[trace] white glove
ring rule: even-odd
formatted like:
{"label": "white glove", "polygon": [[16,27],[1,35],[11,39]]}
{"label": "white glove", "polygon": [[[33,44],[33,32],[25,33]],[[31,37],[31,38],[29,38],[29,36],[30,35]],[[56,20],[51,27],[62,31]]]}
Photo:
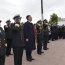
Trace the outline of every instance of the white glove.
{"label": "white glove", "polygon": [[15,24],[15,27],[19,27],[19,24]]}
{"label": "white glove", "polygon": [[30,39],[26,39],[26,42],[30,41],[28,40]]}
{"label": "white glove", "polygon": [[7,44],[4,45],[7,47]]}

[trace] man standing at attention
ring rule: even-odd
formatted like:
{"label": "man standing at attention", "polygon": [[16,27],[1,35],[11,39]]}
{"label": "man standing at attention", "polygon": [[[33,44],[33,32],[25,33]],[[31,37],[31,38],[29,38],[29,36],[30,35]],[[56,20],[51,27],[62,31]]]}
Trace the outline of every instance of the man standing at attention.
{"label": "man standing at attention", "polygon": [[21,26],[21,22],[20,24],[21,19],[20,15],[15,15],[17,16],[13,16],[15,17],[13,18],[15,22],[12,26],[12,44],[14,56],[14,65],[22,65],[22,61],[23,51],[24,45],[25,47],[24,41],[23,30],[23,26]]}
{"label": "man standing at attention", "polygon": [[26,17],[27,21],[24,25],[24,38],[25,44],[26,56],[27,61],[32,62],[30,61],[34,60],[32,57],[32,51],[35,50],[35,36],[34,27],[32,23],[31,24],[32,19],[31,15],[27,15]]}

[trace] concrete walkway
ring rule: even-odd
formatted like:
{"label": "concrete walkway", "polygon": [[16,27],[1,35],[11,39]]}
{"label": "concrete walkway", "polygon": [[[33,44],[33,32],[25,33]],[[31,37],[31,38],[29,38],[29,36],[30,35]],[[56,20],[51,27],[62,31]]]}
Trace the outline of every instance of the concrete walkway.
{"label": "concrete walkway", "polygon": [[[34,52],[33,50],[33,58],[35,58],[35,60],[31,62],[28,62],[26,59],[25,52],[24,50],[23,59],[23,65],[65,65],[65,40],[59,39],[61,40],[51,41],[50,42],[48,45],[49,50],[45,51],[43,49],[44,53],[45,54],[39,55],[36,53],[36,49]],[[11,57],[6,57],[6,61],[5,65],[14,65],[13,56],[9,56]]]}

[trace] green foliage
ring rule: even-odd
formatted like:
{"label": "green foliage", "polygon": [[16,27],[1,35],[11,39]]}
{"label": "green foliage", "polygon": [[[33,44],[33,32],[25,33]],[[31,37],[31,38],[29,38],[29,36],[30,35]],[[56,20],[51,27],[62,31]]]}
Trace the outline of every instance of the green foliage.
{"label": "green foliage", "polygon": [[58,20],[58,18],[57,14],[53,13],[50,17],[49,24],[57,24]]}

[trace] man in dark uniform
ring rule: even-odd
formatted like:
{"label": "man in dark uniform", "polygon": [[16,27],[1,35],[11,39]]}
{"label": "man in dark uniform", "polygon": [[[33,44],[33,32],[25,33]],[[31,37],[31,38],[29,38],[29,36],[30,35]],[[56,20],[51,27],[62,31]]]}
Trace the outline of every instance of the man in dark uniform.
{"label": "man in dark uniform", "polygon": [[42,52],[42,22],[43,21],[39,20],[36,25],[37,33],[37,54],[41,55],[41,54],[45,52]]}
{"label": "man in dark uniform", "polygon": [[49,49],[47,48],[48,38],[49,34],[48,33],[48,23],[46,19],[43,21],[43,30],[42,34],[43,38],[42,36],[43,45],[43,49],[45,50]]}
{"label": "man in dark uniform", "polygon": [[58,33],[59,39],[61,39],[63,35],[62,30],[62,26],[59,26],[59,32]]}
{"label": "man in dark uniform", "polygon": [[55,39],[55,29],[54,25],[51,25],[51,38],[53,42]]}
{"label": "man in dark uniform", "polygon": [[0,22],[0,65],[5,65],[5,55],[6,51],[5,42],[5,35],[4,31],[1,26],[1,20]]}
{"label": "man in dark uniform", "polygon": [[55,25],[55,40],[58,40],[58,27],[59,26]]}
{"label": "man in dark uniform", "polygon": [[62,27],[63,35],[63,39],[65,39],[65,26]]}
{"label": "man in dark uniform", "polygon": [[27,61],[31,61],[30,62],[35,59],[32,58],[32,51],[35,50],[35,36],[34,27],[32,23],[31,24],[32,19],[31,15],[27,15],[26,17],[27,21],[24,25],[24,35],[25,45],[26,55]]}
{"label": "man in dark uniform", "polygon": [[15,22],[12,26],[12,44],[14,56],[14,65],[22,65],[22,59],[24,46],[25,46],[24,42],[24,38],[23,34],[24,36],[23,31],[23,24],[21,27],[21,22],[20,24],[21,19],[20,15],[15,15],[17,16],[13,16],[15,17],[13,18]]}
{"label": "man in dark uniform", "polygon": [[12,55],[11,53],[11,49],[12,37],[12,33],[11,22],[12,21],[8,20],[6,22],[7,25],[4,26],[5,33],[6,37],[5,40],[7,44],[6,54],[7,56]]}

